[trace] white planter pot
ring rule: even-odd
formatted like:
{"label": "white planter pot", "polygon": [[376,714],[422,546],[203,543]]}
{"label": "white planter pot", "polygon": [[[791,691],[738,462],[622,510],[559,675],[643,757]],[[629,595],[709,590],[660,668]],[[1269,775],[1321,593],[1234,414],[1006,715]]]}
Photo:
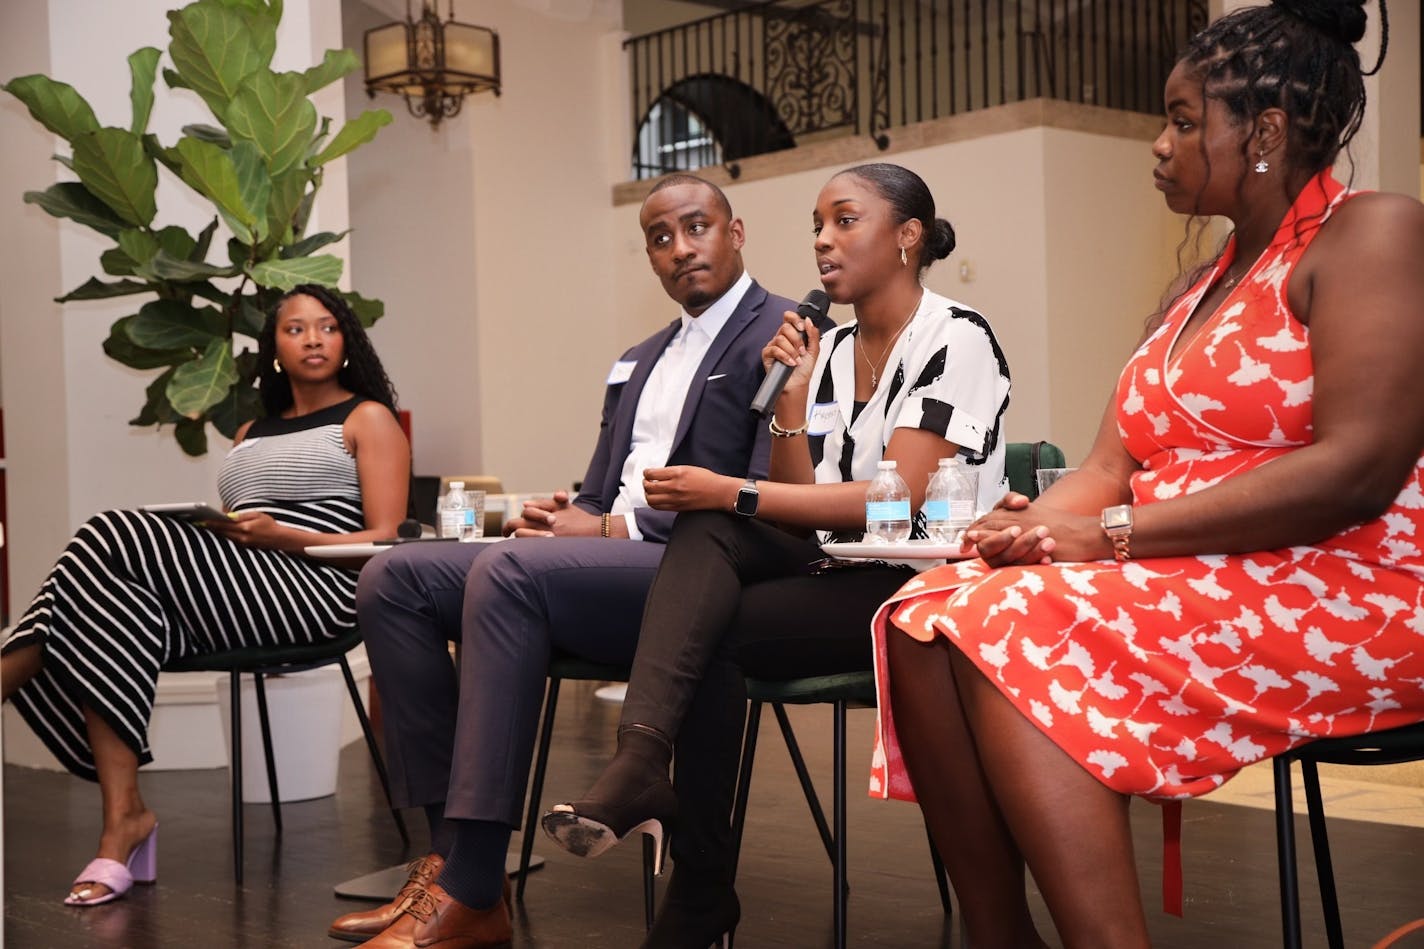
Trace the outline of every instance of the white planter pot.
{"label": "white planter pot", "polygon": [[[280,801],[299,801],[335,794],[341,738],[343,705],[348,701],[340,667],[333,665],[297,674],[264,677]],[[270,797],[254,679],[249,675],[241,676],[243,801],[250,803],[270,803]],[[231,761],[230,685],[227,675],[221,675],[215,685],[225,743]]]}

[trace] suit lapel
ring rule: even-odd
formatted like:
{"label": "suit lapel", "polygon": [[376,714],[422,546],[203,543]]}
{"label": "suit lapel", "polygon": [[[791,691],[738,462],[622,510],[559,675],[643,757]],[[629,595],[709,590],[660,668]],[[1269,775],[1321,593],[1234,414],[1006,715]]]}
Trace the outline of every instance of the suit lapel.
{"label": "suit lapel", "polygon": [[766,291],[753,281],[736,308],[709,347],[695,374],[685,399],[669,455],[675,454],[688,431],[705,389],[708,377],[746,326],[752,322],[767,297]]}
{"label": "suit lapel", "polygon": [[632,431],[635,413],[644,388],[654,366],[680,327],[681,321],[675,320],[633,352],[636,362],[618,404],[609,443],[617,447],[614,460],[607,473],[608,488],[612,491],[611,497],[616,498],[621,481],[623,465],[631,451]]}

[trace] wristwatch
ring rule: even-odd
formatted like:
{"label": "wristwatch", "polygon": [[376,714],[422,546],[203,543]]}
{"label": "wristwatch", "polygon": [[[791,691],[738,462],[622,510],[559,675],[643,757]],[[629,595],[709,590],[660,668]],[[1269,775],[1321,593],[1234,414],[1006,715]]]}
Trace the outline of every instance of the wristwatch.
{"label": "wristwatch", "polygon": [[743,486],[739,489],[734,506],[735,513],[748,517],[755,517],[758,507],[759,495],[755,479],[748,478]]}
{"label": "wristwatch", "polygon": [[1124,504],[1105,507],[1101,513],[1101,526],[1113,546],[1115,559],[1120,562],[1131,560],[1129,544],[1134,524],[1133,509],[1131,505]]}

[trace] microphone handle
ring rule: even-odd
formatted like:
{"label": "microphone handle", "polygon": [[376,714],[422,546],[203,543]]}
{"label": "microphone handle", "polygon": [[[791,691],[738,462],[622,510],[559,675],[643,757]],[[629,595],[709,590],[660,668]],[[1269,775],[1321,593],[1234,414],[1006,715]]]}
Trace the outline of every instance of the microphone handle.
{"label": "microphone handle", "polygon": [[750,407],[752,411],[764,417],[769,414],[771,408],[781,393],[795,368],[778,361],[771,368],[766,375],[753,400]]}

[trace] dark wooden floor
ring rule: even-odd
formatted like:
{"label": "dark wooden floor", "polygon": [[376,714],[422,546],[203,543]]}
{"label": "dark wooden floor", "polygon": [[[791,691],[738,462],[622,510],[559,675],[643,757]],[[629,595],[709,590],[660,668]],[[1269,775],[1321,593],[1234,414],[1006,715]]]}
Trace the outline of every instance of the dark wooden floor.
{"label": "dark wooden floor", "polygon": [[[274,839],[267,806],[248,806],[246,883],[238,888],[232,883],[226,771],[156,772],[144,776],[144,792],[161,819],[159,885],[137,888],[125,901],[85,910],[67,908],[59,902],[71,878],[92,855],[98,827],[96,788],[64,775],[7,766],[5,770],[5,944],[10,949],[216,947],[341,947],[323,934],[330,919],[359,905],[332,897],[331,884],[404,859],[362,745],[343,751],[340,792],[334,797],[284,806],[285,835]],[[1160,823],[1157,808],[1134,803],[1134,818],[1154,945],[1168,949],[1279,947],[1280,943],[1272,816],[1267,812],[1203,801],[1187,805],[1184,838],[1187,909],[1183,920],[1160,913]],[[769,715],[755,776],[739,884],[744,913],[736,944],[744,949],[772,946],[812,949],[830,945],[830,871]],[[957,927],[945,924],[932,881],[923,830],[915,807],[869,800],[862,793],[872,719],[869,712],[851,713],[852,795],[849,806],[851,871],[850,944],[856,947],[957,947]],[[517,949],[565,947],[636,947],[642,937],[638,847],[617,848],[594,864],[567,855],[540,839],[535,848],[549,863],[530,879],[527,900],[515,921]],[[1348,946],[1368,946],[1401,923],[1424,914],[1424,831],[1337,820],[1332,825]],[[584,790],[610,749],[617,708],[593,699],[591,687],[569,683],[564,689],[546,798],[553,800]],[[792,711],[814,774],[829,775],[829,710],[815,708]],[[1313,872],[1303,868],[1307,946],[1321,946]],[[1040,899],[1032,898],[1044,932],[1052,932]],[[416,812],[416,852],[423,852],[423,823]]]}

